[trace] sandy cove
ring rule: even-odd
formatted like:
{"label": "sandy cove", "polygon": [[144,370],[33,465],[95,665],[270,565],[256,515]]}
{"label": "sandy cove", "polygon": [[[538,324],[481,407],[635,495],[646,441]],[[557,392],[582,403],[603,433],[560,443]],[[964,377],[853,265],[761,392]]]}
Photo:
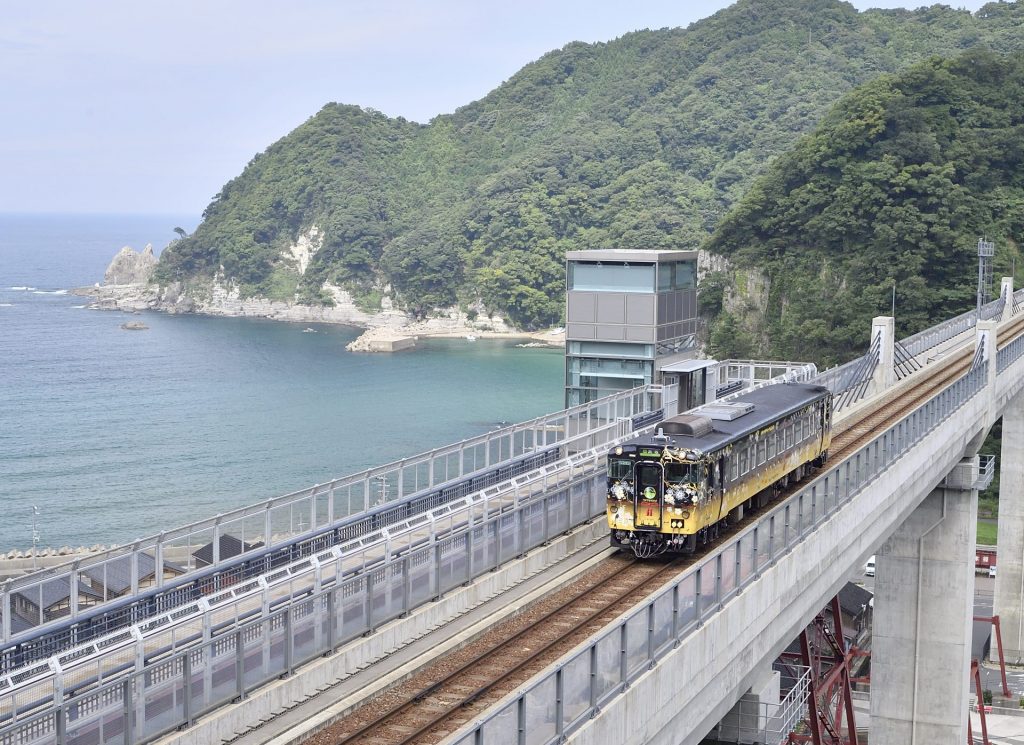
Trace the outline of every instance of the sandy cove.
{"label": "sandy cove", "polygon": [[396,328],[380,327],[368,329],[358,338],[345,346],[349,351],[360,352],[393,352],[414,348],[416,340],[423,338],[464,338],[468,341],[488,338],[525,340],[520,346],[540,346],[563,347],[565,342],[564,328],[541,332],[498,331],[482,330],[468,326],[461,329],[440,330],[416,327],[421,325],[417,323],[406,327]]}

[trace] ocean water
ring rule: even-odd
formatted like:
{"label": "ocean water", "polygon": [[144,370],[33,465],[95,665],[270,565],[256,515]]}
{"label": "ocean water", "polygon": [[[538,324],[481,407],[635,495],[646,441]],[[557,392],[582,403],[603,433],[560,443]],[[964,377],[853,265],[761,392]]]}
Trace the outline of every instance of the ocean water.
{"label": "ocean water", "polygon": [[[302,333],[305,326],[257,320],[93,311],[67,290],[101,281],[105,267],[122,245],[163,247],[179,225],[190,231],[198,220],[180,216],[0,216],[0,550],[32,546],[32,507],[37,506],[40,546],[116,544],[423,451],[561,408],[563,357],[560,349],[519,348],[509,341],[426,340],[413,351],[389,355],[352,354],[343,349],[359,330],[315,324],[318,333]],[[120,329],[127,320],[144,320],[146,332]]]}

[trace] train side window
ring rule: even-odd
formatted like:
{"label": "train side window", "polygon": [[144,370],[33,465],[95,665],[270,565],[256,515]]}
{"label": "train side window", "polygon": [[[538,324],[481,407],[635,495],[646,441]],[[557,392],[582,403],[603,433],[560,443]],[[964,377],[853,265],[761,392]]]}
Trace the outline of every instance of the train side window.
{"label": "train side window", "polygon": [[758,442],[757,447],[757,464],[759,465],[765,463],[766,459],[766,443],[764,439],[763,439]]}
{"label": "train side window", "polygon": [[738,469],[741,474],[746,474],[748,470],[748,457],[746,444],[738,449],[738,459],[739,467]]}
{"label": "train side window", "polygon": [[773,432],[768,435],[766,444],[767,452],[767,458],[771,459],[775,457],[777,450],[777,432]]}
{"label": "train side window", "polygon": [[788,449],[792,448],[793,444],[794,426],[794,422],[787,422],[784,432],[785,440],[785,447],[788,451]]}
{"label": "train side window", "polygon": [[624,478],[628,478],[631,474],[633,466],[633,460],[625,458],[610,458],[608,465],[608,477],[612,479],[619,480]]}

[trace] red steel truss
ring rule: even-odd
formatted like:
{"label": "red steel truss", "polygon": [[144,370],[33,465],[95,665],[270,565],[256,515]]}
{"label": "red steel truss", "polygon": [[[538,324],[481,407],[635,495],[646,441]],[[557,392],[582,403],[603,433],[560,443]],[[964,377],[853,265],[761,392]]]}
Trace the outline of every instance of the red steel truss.
{"label": "red steel truss", "polygon": [[858,745],[851,690],[851,662],[856,657],[865,655],[852,645],[848,650],[842,633],[842,617],[837,595],[800,635],[800,653],[782,653],[780,662],[798,664],[810,668],[811,692],[808,702],[807,733],[789,733],[788,743],[811,743],[815,745]]}
{"label": "red steel truss", "polygon": [[[973,678],[977,695],[977,706],[979,715],[982,734],[982,745],[990,745],[987,733],[986,707],[983,700],[979,665],[977,659],[972,659],[970,676]],[[975,745],[972,730],[970,717],[968,717],[967,724],[967,745]],[[1005,685],[1005,669],[1004,671],[1004,687]]]}
{"label": "red steel truss", "polygon": [[[994,628],[996,643],[1001,674],[1001,680],[1004,697],[1010,698],[1011,694],[1007,683],[1005,663],[1001,638],[1001,632],[999,616],[995,615],[990,617],[976,616],[973,617],[973,621],[990,622]],[[981,691],[980,687],[976,688],[980,701]]]}

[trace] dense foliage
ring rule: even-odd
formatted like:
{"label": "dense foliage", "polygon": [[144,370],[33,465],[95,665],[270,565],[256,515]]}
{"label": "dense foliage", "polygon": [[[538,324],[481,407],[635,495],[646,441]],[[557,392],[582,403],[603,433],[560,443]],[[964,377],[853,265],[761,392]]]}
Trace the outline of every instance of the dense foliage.
{"label": "dense foliage", "polygon": [[[533,62],[481,100],[422,125],[356,107],[331,104],[259,156],[213,200],[196,232],[176,242],[162,255],[157,278],[162,282],[211,276],[220,269],[246,293],[324,303],[323,282],[339,283],[370,304],[389,286],[401,305],[422,316],[436,307],[480,300],[489,308],[528,328],[559,321],[563,306],[564,252],[570,248],[697,248],[770,161],[811,130],[841,95],[862,83],[936,54],[950,56],[980,44],[1004,52],[1024,43],[1024,5],[992,3],[975,15],[940,5],[915,11],[858,11],[839,0],[744,0],[688,28],[634,32],[606,44],[572,43]],[[323,246],[301,278],[280,253],[313,225],[322,230]]]}
{"label": "dense foliage", "polygon": [[[814,133],[804,138],[761,177],[706,244],[710,250],[729,255],[736,277],[753,268],[768,281],[767,301],[755,314],[717,298],[708,307],[720,310],[711,340],[714,351],[727,356],[740,352],[828,362],[842,361],[865,346],[872,316],[890,314],[894,285],[898,331],[904,335],[974,307],[977,282],[977,240],[986,235],[996,242],[995,277],[1008,274],[1019,250],[1015,242],[1024,232],[1024,53],[1002,56],[974,50],[951,60],[931,59],[897,75],[884,75],[843,98]],[[715,291],[728,291],[736,286],[720,282]]]}

